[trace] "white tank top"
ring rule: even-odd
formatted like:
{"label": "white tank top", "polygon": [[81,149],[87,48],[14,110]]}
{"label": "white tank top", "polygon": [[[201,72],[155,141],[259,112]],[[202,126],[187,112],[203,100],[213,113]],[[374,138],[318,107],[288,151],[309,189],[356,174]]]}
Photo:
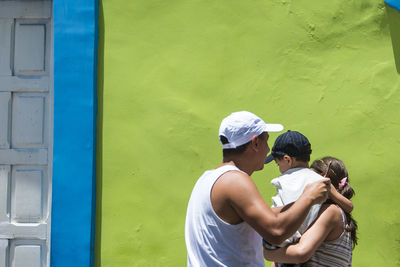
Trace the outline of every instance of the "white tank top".
{"label": "white tank top", "polygon": [[228,266],[265,267],[264,263],[262,247],[262,238],[258,233],[245,222],[235,225],[229,224],[218,217],[213,208],[211,202],[211,190],[214,184],[221,175],[229,171],[240,171],[237,167],[230,165],[226,165],[216,169],[207,171],[198,180],[193,190],[188,204],[185,227],[185,239],[187,250],[187,266],[205,266],[209,267],[216,266]]}

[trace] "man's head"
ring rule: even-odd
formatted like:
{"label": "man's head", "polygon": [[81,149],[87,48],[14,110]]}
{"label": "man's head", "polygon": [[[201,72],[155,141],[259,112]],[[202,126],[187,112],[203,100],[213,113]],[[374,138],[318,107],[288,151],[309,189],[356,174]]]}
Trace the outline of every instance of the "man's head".
{"label": "man's head", "polygon": [[234,112],[222,120],[219,130],[219,137],[222,144],[224,158],[242,154],[247,150],[248,146],[252,144],[256,147],[258,146],[261,149],[256,149],[260,155],[265,153],[264,158],[269,151],[269,148],[267,144],[268,136],[267,132],[278,132],[283,130],[283,126],[279,124],[267,124],[260,118],[251,112],[245,111],[241,111],[239,112]]}
{"label": "man's head", "polygon": [[310,160],[310,155],[312,151],[310,142],[305,136],[298,132],[289,130],[285,133],[281,134],[276,140],[272,149],[272,153],[265,159],[265,165],[273,160],[275,160],[279,167],[281,174],[289,169],[296,167],[308,167],[308,163]]}

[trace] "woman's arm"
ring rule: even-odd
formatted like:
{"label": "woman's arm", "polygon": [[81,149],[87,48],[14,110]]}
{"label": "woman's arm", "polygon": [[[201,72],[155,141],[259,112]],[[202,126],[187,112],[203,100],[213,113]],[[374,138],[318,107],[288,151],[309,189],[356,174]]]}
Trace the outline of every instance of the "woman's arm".
{"label": "woman's arm", "polygon": [[338,217],[341,224],[341,217],[340,210],[333,205],[323,205],[321,208],[320,214],[314,223],[302,236],[299,242],[295,244],[282,248],[275,250],[264,250],[264,256],[266,260],[278,262],[291,263],[301,263],[305,262],[310,259],[316,250],[327,237],[334,229],[337,225]]}
{"label": "woman's arm", "polygon": [[352,201],[348,199],[338,192],[332,184],[331,184],[328,192],[329,196],[329,198],[339,205],[345,212],[350,213],[353,209],[353,205]]}

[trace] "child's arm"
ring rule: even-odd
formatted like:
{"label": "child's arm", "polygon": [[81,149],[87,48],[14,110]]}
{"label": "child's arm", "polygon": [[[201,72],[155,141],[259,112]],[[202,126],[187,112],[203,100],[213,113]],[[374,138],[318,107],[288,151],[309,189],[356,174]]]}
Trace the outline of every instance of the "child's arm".
{"label": "child's arm", "polygon": [[353,205],[352,201],[348,199],[339,193],[331,183],[328,193],[329,193],[329,198],[339,205],[345,212],[350,213],[353,209]]}
{"label": "child's arm", "polygon": [[299,242],[285,247],[274,250],[263,250],[264,258],[269,261],[291,263],[300,263],[308,261],[322,243],[333,230],[336,226],[337,220],[341,225],[341,217],[339,209],[334,205],[326,206],[321,206],[320,215],[313,224],[302,236]]}

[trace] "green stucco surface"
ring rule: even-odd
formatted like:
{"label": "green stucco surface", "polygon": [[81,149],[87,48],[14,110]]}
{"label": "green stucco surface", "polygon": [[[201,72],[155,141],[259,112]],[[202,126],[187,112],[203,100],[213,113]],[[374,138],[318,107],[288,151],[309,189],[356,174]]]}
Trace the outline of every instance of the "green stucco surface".
{"label": "green stucco surface", "polygon": [[[400,263],[400,155],[400,111],[400,78],[396,71],[386,12],[383,1],[373,0],[353,1],[345,0],[320,1],[314,0],[230,1],[184,1],[180,0],[158,1],[126,1],[104,0],[102,4],[104,15],[104,62],[104,68],[101,72],[100,139],[101,209],[98,213],[97,266],[186,266],[184,231],[186,207],[193,186],[204,170],[213,168],[221,162],[221,147],[217,138],[219,124],[222,118],[234,111],[249,110],[271,123],[282,123],[286,129],[297,130],[306,135],[312,143],[312,160],[328,154],[342,159],[349,169],[351,183],[356,192],[353,214],[359,225],[359,243],[354,252],[353,266],[395,266]],[[262,194],[269,203],[274,191],[269,181],[279,174],[275,164],[271,164],[252,176]],[[278,134],[271,134],[271,146]]]}

